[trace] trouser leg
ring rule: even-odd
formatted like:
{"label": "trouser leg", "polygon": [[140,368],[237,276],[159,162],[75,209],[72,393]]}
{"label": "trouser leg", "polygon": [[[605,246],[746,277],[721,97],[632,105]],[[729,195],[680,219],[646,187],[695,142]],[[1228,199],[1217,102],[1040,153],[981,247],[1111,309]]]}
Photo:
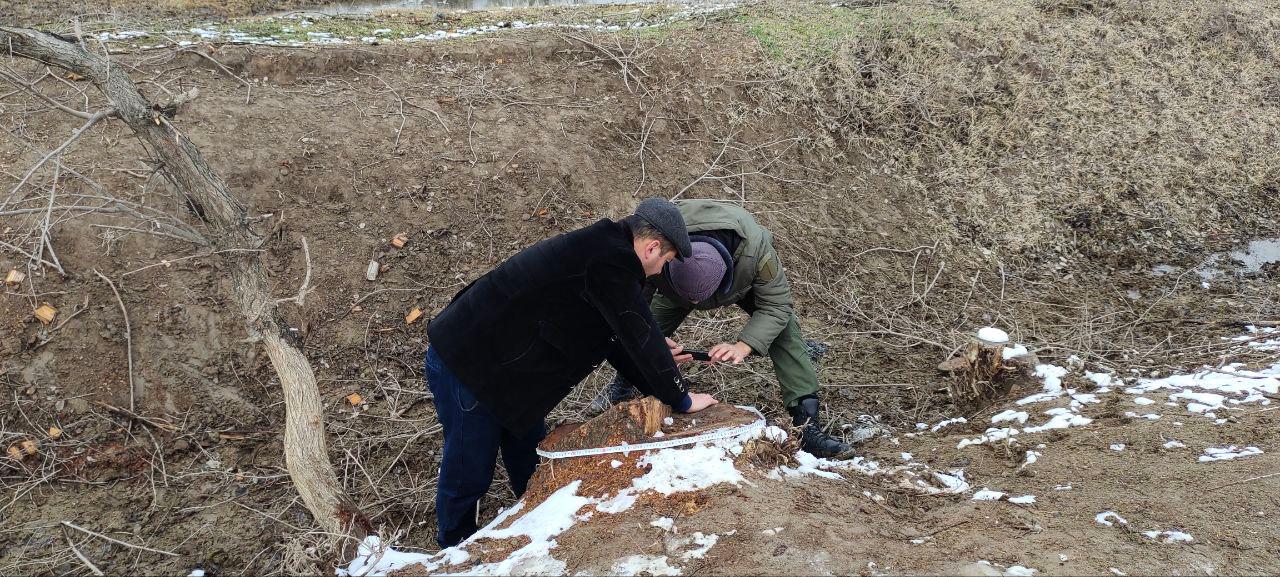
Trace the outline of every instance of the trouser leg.
{"label": "trouser leg", "polygon": [[501,442],[501,451],[503,462],[506,468],[514,495],[518,498],[522,496],[527,488],[528,482],[538,463],[536,448],[545,436],[546,432],[544,423],[538,423],[534,428],[522,435],[517,435],[508,431],[503,431]]}
{"label": "trouser leg", "polygon": [[436,510],[438,529],[437,543],[443,548],[458,544],[477,530],[476,518],[478,502],[491,486],[502,433],[501,427],[488,411],[482,407],[470,392],[448,369],[433,349],[428,348],[424,372],[433,397],[444,438],[443,454],[437,487]]}
{"label": "trouser leg", "polygon": [[793,314],[786,326],[770,346],[768,353],[773,363],[775,372],[780,386],[784,406],[793,407],[803,397],[817,394],[819,390],[818,378],[815,369],[805,348],[796,317]]}

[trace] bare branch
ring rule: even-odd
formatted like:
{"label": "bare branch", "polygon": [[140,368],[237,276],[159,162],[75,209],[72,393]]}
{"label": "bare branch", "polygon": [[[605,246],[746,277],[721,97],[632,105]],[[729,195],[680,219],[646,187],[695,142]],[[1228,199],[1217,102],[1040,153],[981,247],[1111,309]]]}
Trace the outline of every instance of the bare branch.
{"label": "bare branch", "polygon": [[0,204],[0,211],[8,206],[10,200],[17,192],[43,164],[53,157],[61,154],[65,149],[76,141],[90,128],[101,120],[116,113],[115,108],[106,108],[95,113],[65,141],[58,147],[41,159],[30,168],[11,191],[4,202]]}
{"label": "bare branch", "polygon": [[180,556],[175,553],[133,544],[118,540],[107,536],[84,528],[67,521],[62,521],[61,524],[65,526],[82,532],[95,537],[123,546],[139,550],[157,553],[174,557]]}
{"label": "bare branch", "polygon": [[676,194],[671,197],[672,201],[679,199],[685,192],[703,180],[708,178],[711,174],[719,165],[719,163],[732,142],[736,132],[727,137],[719,153],[708,166],[705,172],[688,184]]}
{"label": "bare branch", "polygon": [[125,333],[127,349],[128,365],[128,373],[130,388],[130,410],[134,412],[136,401],[136,389],[134,379],[134,372],[132,351],[131,328],[129,317],[125,306],[114,282],[94,268],[93,272],[110,286],[121,309],[125,324]]}
{"label": "bare branch", "polygon": [[88,112],[77,110],[66,106],[49,97],[39,90],[32,84],[25,81],[17,75],[3,68],[0,68],[0,77],[12,84],[44,101],[57,109],[77,117],[88,120],[93,118],[93,114]]}
{"label": "bare branch", "polygon": [[279,299],[275,301],[275,305],[282,304],[288,302],[295,302],[299,307],[303,306],[306,295],[315,288],[310,286],[312,270],[311,258],[307,241],[303,235],[301,242],[306,268],[304,278],[295,297]]}

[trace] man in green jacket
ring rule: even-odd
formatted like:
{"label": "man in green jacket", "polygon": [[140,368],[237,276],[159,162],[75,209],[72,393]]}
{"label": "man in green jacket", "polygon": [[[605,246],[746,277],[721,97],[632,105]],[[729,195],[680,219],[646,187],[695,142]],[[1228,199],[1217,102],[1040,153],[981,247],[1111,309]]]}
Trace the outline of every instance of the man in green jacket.
{"label": "man in green jacket", "polygon": [[[849,457],[855,452],[849,445],[826,434],[818,422],[819,405],[817,376],[806,349],[793,308],[791,290],[768,230],[758,224],[748,211],[732,203],[710,200],[685,200],[676,203],[689,231],[693,254],[689,258],[668,264],[654,282],[656,290],[650,300],[650,308],[663,333],[670,337],[691,311],[738,305],[750,315],[750,319],[733,341],[717,344],[708,351],[713,362],[741,363],[749,355],[767,353],[772,360],[784,402],[796,426],[802,429],[802,449],[820,457]],[[618,377],[596,399],[592,409],[598,411],[636,394],[630,385]]]}

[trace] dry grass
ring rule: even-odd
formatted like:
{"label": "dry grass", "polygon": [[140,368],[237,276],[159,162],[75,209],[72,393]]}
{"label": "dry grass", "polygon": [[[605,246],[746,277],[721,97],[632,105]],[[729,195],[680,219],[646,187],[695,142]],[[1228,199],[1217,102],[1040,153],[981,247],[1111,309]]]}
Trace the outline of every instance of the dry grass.
{"label": "dry grass", "polygon": [[[1066,1],[960,2],[949,5],[908,1],[867,8],[772,6],[754,16],[747,26],[780,60],[786,88],[767,86],[754,91],[764,101],[812,112],[817,131],[830,136],[831,152],[869,151],[889,179],[933,203],[941,218],[972,226],[973,237],[951,239],[1043,258],[1065,239],[1121,268],[1150,260],[1150,250],[1196,250],[1239,231],[1201,226],[1206,222],[1267,226],[1267,215],[1250,214],[1241,207],[1275,194],[1280,152],[1274,144],[1280,115],[1276,54],[1280,44],[1280,16],[1257,2],[1098,2]],[[797,20],[823,23],[801,35],[791,34]],[[791,67],[828,53],[817,67]]]}

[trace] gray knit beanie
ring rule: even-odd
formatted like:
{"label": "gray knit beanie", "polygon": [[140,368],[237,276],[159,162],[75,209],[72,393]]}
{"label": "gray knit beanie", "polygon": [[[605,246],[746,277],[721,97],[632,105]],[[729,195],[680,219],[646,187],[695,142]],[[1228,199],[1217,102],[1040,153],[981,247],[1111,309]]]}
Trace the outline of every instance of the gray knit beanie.
{"label": "gray knit beanie", "polygon": [[701,302],[712,296],[719,286],[726,272],[727,266],[721,254],[711,244],[704,242],[693,242],[691,246],[691,256],[681,261],[672,261],[668,266],[669,280],[672,287],[680,296],[692,302]]}

